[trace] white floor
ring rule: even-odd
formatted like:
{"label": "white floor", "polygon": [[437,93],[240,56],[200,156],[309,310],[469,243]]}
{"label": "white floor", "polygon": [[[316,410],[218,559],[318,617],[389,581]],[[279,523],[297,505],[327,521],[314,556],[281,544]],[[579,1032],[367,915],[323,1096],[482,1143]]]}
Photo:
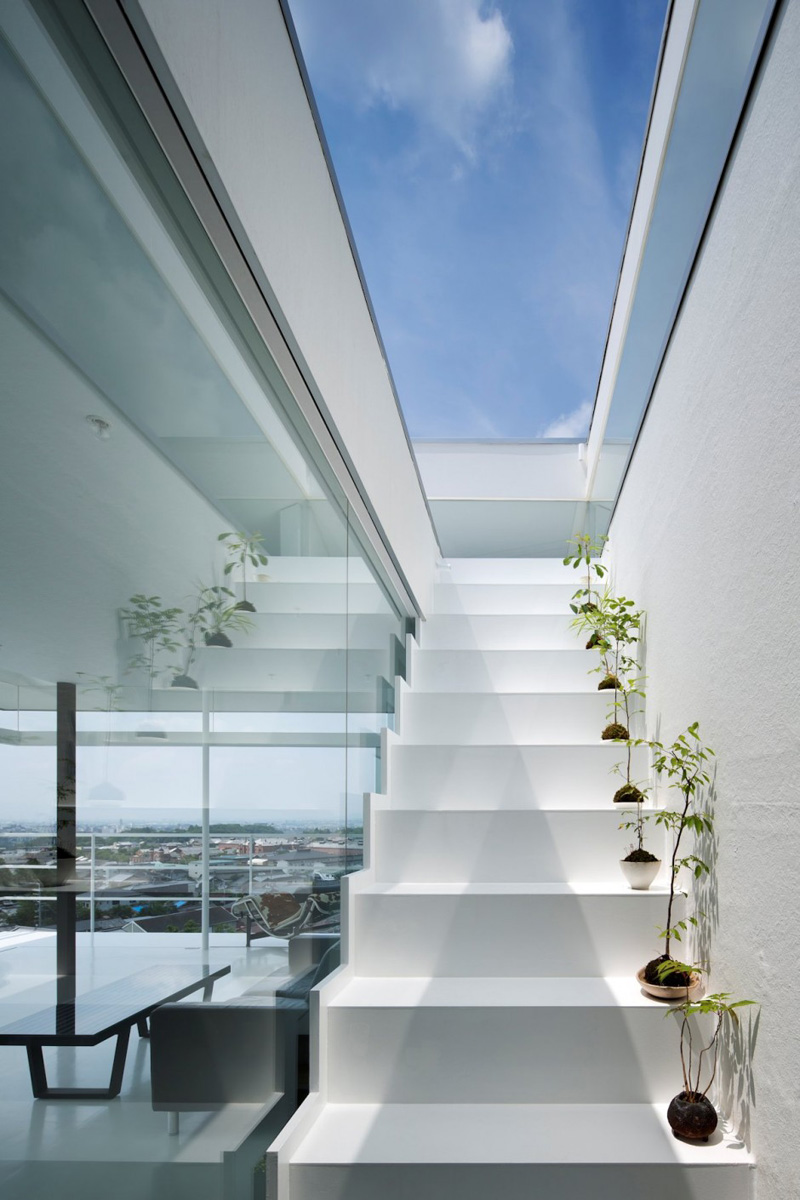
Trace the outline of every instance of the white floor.
{"label": "white floor", "polygon": [[[218,1112],[181,1114],[180,1136],[168,1136],[166,1114],[152,1110],[150,1099],[149,1046],[132,1031],[121,1095],[116,1100],[46,1101],[32,1098],[25,1049],[0,1046],[0,1195],[5,1200],[50,1200],[54,1196],[92,1200],[222,1200],[223,1155],[236,1149],[264,1116],[261,1105],[231,1105]],[[203,964],[198,935],[105,933],[78,935],[78,992],[86,991],[157,963]],[[0,1025],[55,1002],[55,937],[0,936]],[[247,951],[242,934],[214,934],[207,961],[214,965],[231,964],[231,974],[216,983],[213,999],[221,1001],[285,978],[288,970],[286,943],[258,941]],[[96,1047],[45,1049],[49,1082],[63,1086],[106,1085],[115,1043],[112,1039]]]}

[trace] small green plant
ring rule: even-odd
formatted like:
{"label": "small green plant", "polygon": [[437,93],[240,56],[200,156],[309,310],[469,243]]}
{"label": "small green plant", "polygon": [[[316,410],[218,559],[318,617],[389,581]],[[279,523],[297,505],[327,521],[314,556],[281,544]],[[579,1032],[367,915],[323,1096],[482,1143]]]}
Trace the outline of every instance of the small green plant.
{"label": "small green plant", "polygon": [[208,624],[207,616],[208,604],[204,594],[206,590],[204,585],[198,583],[196,593],[186,614],[186,618],[180,630],[182,642],[178,648],[182,652],[179,661],[173,665],[173,679],[171,684],[172,688],[197,689],[198,685],[190,673],[196,656],[198,643]]}
{"label": "small green plant", "polygon": [[[729,1020],[738,1025],[739,1021],[736,1009],[756,1004],[753,1000],[730,1000],[730,993],[710,994],[697,1002],[686,1000],[668,1011],[664,1016],[680,1019],[680,1054],[684,1088],[683,1097],[690,1103],[697,1103],[705,1098],[716,1076],[720,1035],[725,1021]],[[698,1050],[695,1046],[690,1018],[697,1015],[713,1015],[715,1019],[713,1034],[710,1040]],[[705,1086],[702,1086],[704,1061],[707,1055],[713,1055]]]}
{"label": "small green plant", "polygon": [[[643,615],[631,600],[606,594],[597,615],[596,628],[600,638],[596,646],[601,660],[593,672],[602,674],[597,690],[613,690],[613,698],[608,714],[608,728],[615,731],[611,734],[604,732],[602,736],[608,740],[628,740],[632,713],[632,701],[635,696],[644,698],[643,679],[639,662],[629,650],[639,639]],[[630,784],[630,750],[628,751],[628,781]]]}
{"label": "small green plant", "polygon": [[224,576],[230,576],[236,567],[240,567],[243,592],[243,599],[234,606],[240,611],[255,612],[255,607],[246,598],[246,577],[248,563],[254,567],[267,566],[268,558],[263,551],[264,536],[257,532],[251,534],[241,531],[230,531],[218,535],[218,541],[225,544],[228,560],[224,568]]}
{"label": "small green plant", "polygon": [[129,660],[128,671],[141,670],[146,672],[150,689],[160,671],[159,660],[164,654],[173,653],[178,649],[179,619],[183,611],[176,607],[165,607],[159,596],[147,596],[143,594],[136,594],[129,599],[129,607],[120,609],[120,616],[127,625],[129,636],[142,642],[144,649]]}
{"label": "small green plant", "polygon": [[681,853],[686,833],[698,836],[713,830],[713,816],[707,811],[701,811],[697,805],[698,793],[709,784],[708,762],[715,752],[703,743],[699,735],[699,722],[694,722],[667,747],[659,741],[638,739],[633,743],[649,745],[653,751],[656,774],[666,774],[670,786],[682,795],[682,806],[678,809],[658,809],[653,816],[656,824],[669,830],[673,837],[673,849],[671,858],[670,885],[666,925],[658,934],[665,942],[665,952],[645,966],[645,978],[648,982],[668,986],[687,987],[691,982],[691,969],[673,959],[671,953],[672,941],[680,942],[690,926],[698,926],[697,918],[693,915],[672,923],[679,872],[687,867],[697,879],[709,871],[708,864],[695,853]]}
{"label": "small green plant", "polygon": [[570,608],[575,616],[572,624],[579,632],[590,630],[590,636],[587,649],[596,648],[601,640],[596,625],[598,615],[602,608],[602,597],[599,584],[607,575],[607,567],[596,560],[602,555],[607,538],[601,535],[595,542],[591,535],[582,533],[569,540],[568,544],[575,547],[574,552],[563,558],[563,565],[572,566],[576,570],[586,566],[586,585],[577,589],[572,598]]}
{"label": "small green plant", "polygon": [[252,627],[252,622],[237,604],[232,604],[230,600],[235,600],[235,595],[230,589],[223,586],[209,586],[201,589],[198,596],[199,618],[199,625],[203,630],[205,645],[229,648],[233,645],[227,631],[249,631]]}

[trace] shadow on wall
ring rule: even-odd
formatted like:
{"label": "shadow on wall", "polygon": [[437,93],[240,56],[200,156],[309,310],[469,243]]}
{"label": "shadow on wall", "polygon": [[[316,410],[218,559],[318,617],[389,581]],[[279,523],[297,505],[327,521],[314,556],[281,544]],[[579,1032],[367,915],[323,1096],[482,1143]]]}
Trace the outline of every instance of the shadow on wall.
{"label": "shadow on wall", "polygon": [[[740,1011],[739,1022],[726,1021],[720,1035],[718,1072],[715,1086],[717,1106],[725,1114],[744,1147],[751,1149],[752,1110],[755,1106],[755,1087],[752,1064],[760,1020],[760,1009],[751,1009],[745,1014]],[[695,958],[710,971],[713,963],[712,950],[719,923],[719,897],[717,877],[719,839],[715,828],[710,832],[706,831],[697,840],[696,853],[709,866],[709,871],[694,882],[695,908],[699,921],[695,938]],[[714,818],[717,804],[716,769],[710,787],[704,794],[699,809]],[[719,986],[726,987],[726,981],[722,979]]]}

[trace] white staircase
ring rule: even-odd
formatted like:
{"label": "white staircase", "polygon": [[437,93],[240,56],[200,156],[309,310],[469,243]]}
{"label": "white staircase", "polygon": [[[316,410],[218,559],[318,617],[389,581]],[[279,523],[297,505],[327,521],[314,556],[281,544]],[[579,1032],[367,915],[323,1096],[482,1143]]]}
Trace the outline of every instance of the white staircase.
{"label": "white staircase", "polygon": [[660,950],[655,931],[665,916],[663,879],[647,893],[628,890],[618,867],[627,841],[611,798],[619,783],[609,772],[621,749],[600,740],[607,704],[587,670],[594,662],[569,627],[568,605],[576,575],[550,560],[459,560],[441,577],[435,612],[410,650],[409,686],[400,685],[399,734],[385,734],[384,794],[371,797],[365,820],[366,870],[348,878],[343,913],[344,966],[312,995],[313,1091],[269,1152],[269,1200],[639,1200],[750,1200],[752,1171],[747,1151],[725,1130],[710,1145],[692,1146],[674,1139],[666,1122],[666,1104],[680,1088],[677,1030],[660,1005],[642,997],[634,972]]}

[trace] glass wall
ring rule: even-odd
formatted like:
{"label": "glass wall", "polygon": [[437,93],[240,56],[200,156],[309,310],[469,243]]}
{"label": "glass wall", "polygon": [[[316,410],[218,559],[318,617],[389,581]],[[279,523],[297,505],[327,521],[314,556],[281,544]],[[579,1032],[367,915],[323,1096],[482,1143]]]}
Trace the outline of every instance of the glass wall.
{"label": "glass wall", "polygon": [[282,936],[311,928],[338,929],[340,877],[362,863],[363,792],[376,788],[381,728],[392,721],[395,673],[403,673],[407,619],[376,574],[361,531],[236,294],[212,271],[213,249],[177,194],[143,168],[141,152],[111,136],[66,70],[40,46],[0,39],[0,106],[16,118],[0,124],[0,154],[5,184],[0,195],[0,493],[3,521],[0,654],[0,887],[5,927],[52,927],[56,811],[56,682],[74,682],[77,712],[77,928],[89,931],[226,931],[243,928],[247,913],[236,901],[252,895],[264,927]]}

